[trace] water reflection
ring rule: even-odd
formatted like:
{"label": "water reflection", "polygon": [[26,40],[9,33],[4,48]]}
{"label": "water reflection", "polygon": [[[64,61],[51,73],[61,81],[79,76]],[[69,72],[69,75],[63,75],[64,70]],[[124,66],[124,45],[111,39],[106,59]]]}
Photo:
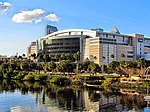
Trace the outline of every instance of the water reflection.
{"label": "water reflection", "polygon": [[[14,109],[23,111],[28,110],[32,111],[45,112],[50,111],[54,112],[63,111],[83,111],[104,112],[125,112],[130,110],[135,111],[143,111],[148,112],[146,111],[150,108],[144,108],[147,107],[147,103],[143,99],[146,94],[146,90],[138,91],[134,90],[134,92],[138,93],[140,94],[133,94],[133,90],[131,91],[131,90],[123,89],[124,90],[109,88],[99,88],[95,89],[87,88],[78,89],[71,87],[58,87],[55,85],[51,85],[47,83],[39,83],[37,82],[33,83],[29,82],[11,81],[3,80],[5,81],[0,81],[0,110],[5,110],[10,111],[12,108],[12,112],[13,112]],[[11,99],[6,99],[9,97]],[[6,102],[11,102],[10,104]],[[131,95],[130,92],[132,93]]]}

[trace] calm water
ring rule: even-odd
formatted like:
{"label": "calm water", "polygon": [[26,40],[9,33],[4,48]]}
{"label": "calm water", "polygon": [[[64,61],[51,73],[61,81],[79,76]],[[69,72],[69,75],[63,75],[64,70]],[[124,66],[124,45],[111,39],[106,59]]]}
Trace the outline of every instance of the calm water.
{"label": "calm water", "polygon": [[72,87],[58,87],[55,85],[51,85],[39,83],[20,82],[16,81],[9,81],[3,80],[5,81],[0,81],[0,112],[70,112],[74,111],[89,112],[138,112],[150,112],[149,104],[143,100],[144,96],[147,94],[145,89],[141,90],[125,89],[121,89],[103,88],[76,88],[76,89]]}

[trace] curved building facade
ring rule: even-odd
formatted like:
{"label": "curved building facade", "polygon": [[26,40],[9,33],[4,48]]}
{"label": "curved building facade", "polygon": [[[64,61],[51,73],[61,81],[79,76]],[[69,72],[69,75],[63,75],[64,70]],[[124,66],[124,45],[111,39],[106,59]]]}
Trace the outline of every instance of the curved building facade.
{"label": "curved building facade", "polygon": [[[130,60],[135,60],[142,57],[148,59],[150,54],[150,38],[145,38],[144,35],[140,34],[131,34],[127,35],[125,34],[121,34],[118,29],[114,27],[110,32],[105,32],[101,29],[84,30],[82,29],[73,29],[65,30],[54,32],[44,37],[37,40],[37,52],[38,54],[42,53],[51,55],[52,57],[56,55],[60,55],[63,53],[75,53],[79,51],[80,51],[81,55],[80,58],[82,62],[87,58],[91,61],[93,61],[101,65],[102,64],[107,64],[113,61]],[[125,56],[123,59],[120,54],[124,54]],[[111,58],[112,53],[114,56],[114,58]]]}
{"label": "curved building facade", "polygon": [[[85,43],[84,42],[86,38],[94,35],[95,33],[96,32],[89,30],[75,29],[72,29],[68,30],[64,30],[55,32],[44,37],[37,40],[37,53],[41,53],[48,54],[53,57],[53,56],[57,55],[61,55],[63,53],[73,53],[73,54],[79,51],[82,53],[83,52],[84,52],[83,48]],[[82,60],[82,55],[80,56],[81,60]]]}

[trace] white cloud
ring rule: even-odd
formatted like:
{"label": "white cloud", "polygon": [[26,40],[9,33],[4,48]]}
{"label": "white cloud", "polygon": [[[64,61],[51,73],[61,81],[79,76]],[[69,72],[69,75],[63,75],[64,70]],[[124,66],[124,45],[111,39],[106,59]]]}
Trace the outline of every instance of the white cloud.
{"label": "white cloud", "polygon": [[55,21],[57,21],[57,23],[60,19],[56,14],[52,13],[46,16],[45,17],[46,20]]}
{"label": "white cloud", "polygon": [[36,23],[41,22],[43,17],[46,13],[44,10],[40,9],[35,9],[31,11],[24,10],[26,11],[22,11],[21,13],[16,14],[12,17],[12,21],[18,23],[26,22],[27,23],[35,22]]}
{"label": "white cloud", "polygon": [[0,13],[2,14],[6,14],[6,12],[11,10],[12,6],[13,5],[7,2],[0,2]]}

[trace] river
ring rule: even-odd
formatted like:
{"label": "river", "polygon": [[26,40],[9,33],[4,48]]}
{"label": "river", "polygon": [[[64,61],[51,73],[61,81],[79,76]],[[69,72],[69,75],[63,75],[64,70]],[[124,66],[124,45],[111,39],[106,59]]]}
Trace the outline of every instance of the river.
{"label": "river", "polygon": [[145,102],[143,98],[147,95],[145,94],[147,93],[145,89],[141,90],[133,89],[132,88],[128,89],[109,88],[107,87],[95,88],[83,87],[85,88],[75,87],[59,87],[55,85],[51,85],[44,83],[34,82],[36,83],[16,81],[11,81],[3,80],[5,81],[0,81],[0,112],[70,112],[74,111],[85,112],[135,112],[150,112],[150,110],[148,102]]}

